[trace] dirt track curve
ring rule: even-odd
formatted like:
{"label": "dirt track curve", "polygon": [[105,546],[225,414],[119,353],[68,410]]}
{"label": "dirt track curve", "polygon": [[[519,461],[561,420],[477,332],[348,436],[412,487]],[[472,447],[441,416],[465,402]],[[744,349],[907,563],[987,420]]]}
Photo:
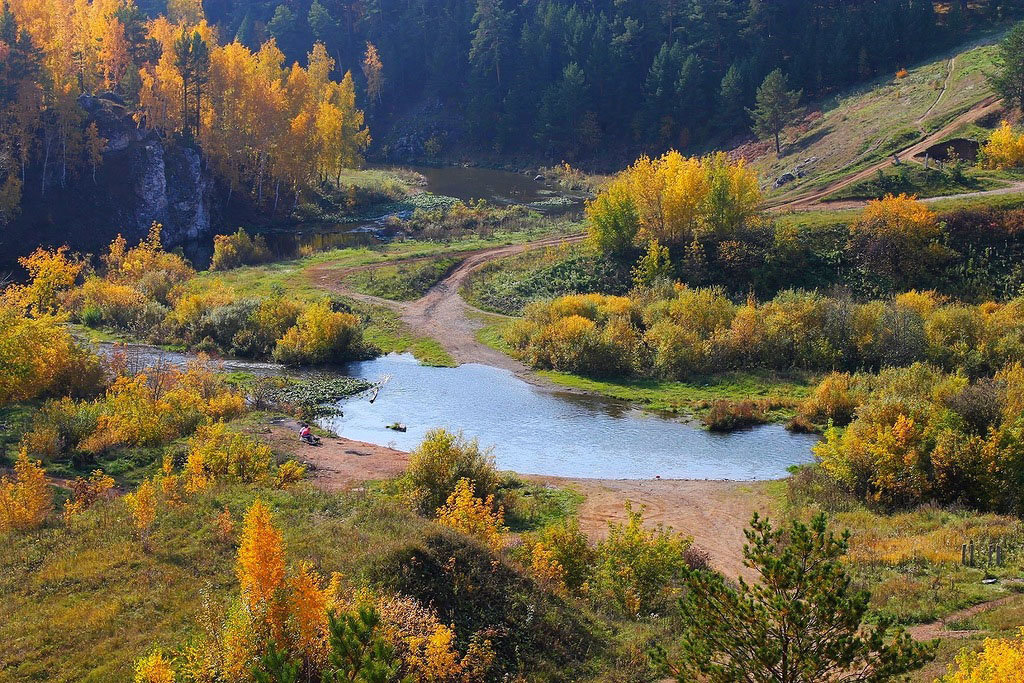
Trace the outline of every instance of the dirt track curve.
{"label": "dirt track curve", "polygon": [[[467,314],[471,312],[483,313],[466,303],[459,294],[460,289],[470,275],[490,261],[531,250],[580,242],[586,237],[580,234],[546,239],[524,244],[510,245],[453,254],[464,259],[444,278],[419,299],[411,302],[399,302],[353,291],[343,282],[348,274],[384,264],[377,264],[342,270],[331,270],[328,264],[314,266],[307,271],[307,276],[319,287],[361,301],[387,307],[400,312],[402,320],[415,334],[435,339],[458,363],[480,363],[522,374],[526,372],[526,367],[514,359],[477,341],[475,334],[482,325]],[[424,259],[412,259],[393,263],[408,263]]]}
{"label": "dirt track curve", "polygon": [[[783,195],[780,202],[770,207],[776,210],[790,210],[799,211],[826,206],[830,208],[850,208],[861,206],[866,202],[826,202],[825,198],[837,191],[856,183],[870,178],[879,171],[890,167],[893,163],[889,157],[874,164],[832,183],[823,188],[795,196]],[[1002,108],[1001,100],[996,96],[990,96],[948,123],[939,130],[925,137],[916,143],[895,153],[905,163],[910,162],[929,148],[964,125],[975,122]],[[1021,190],[1020,186],[1015,185],[996,190],[956,195],[957,198],[1011,193]],[[949,197],[938,197],[934,200],[945,199]]]}

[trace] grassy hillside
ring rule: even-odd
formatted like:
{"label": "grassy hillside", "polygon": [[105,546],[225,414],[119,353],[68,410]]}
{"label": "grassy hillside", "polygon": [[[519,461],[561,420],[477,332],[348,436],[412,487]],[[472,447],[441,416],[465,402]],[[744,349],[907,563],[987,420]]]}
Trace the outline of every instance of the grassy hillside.
{"label": "grassy hillside", "polygon": [[[899,78],[895,74],[829,100],[808,105],[809,114],[799,126],[788,131],[781,158],[766,146],[756,149],[753,164],[761,174],[771,195],[783,196],[821,187],[871,165],[935,132],[991,95],[984,73],[991,69],[995,43],[1001,36],[994,35],[989,38],[964,47],[961,51],[909,68],[905,77]],[[818,159],[809,167],[808,175],[777,190],[771,188],[775,178],[812,156]]]}

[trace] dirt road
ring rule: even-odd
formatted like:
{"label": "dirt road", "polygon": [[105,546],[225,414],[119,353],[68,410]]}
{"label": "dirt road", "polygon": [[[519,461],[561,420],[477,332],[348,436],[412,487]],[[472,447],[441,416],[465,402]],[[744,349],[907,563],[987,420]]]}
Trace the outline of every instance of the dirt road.
{"label": "dirt road", "polygon": [[[824,198],[837,191],[861,181],[869,179],[879,171],[891,167],[893,159],[887,158],[860,171],[847,176],[830,184],[823,188],[800,194],[799,191],[782,196],[770,207],[776,210],[792,210],[796,211],[825,208],[851,208],[862,205],[866,202],[825,202]],[[925,137],[918,142],[896,153],[903,163],[912,162],[913,158],[922,154],[930,147],[951,134],[964,125],[975,122],[999,110],[1002,106],[1001,100],[996,96],[990,96],[951,121],[939,130]],[[994,193],[1008,193],[1018,191],[1020,188],[1002,188],[998,190],[960,195],[956,197],[968,197]]]}
{"label": "dirt road", "polygon": [[527,368],[514,359],[477,341],[475,334],[483,324],[469,317],[469,312],[481,312],[464,301],[458,291],[472,273],[490,261],[531,250],[579,242],[585,239],[584,234],[549,238],[524,244],[503,246],[453,255],[466,257],[445,278],[435,285],[420,299],[410,302],[398,302],[353,291],[344,282],[346,275],[377,266],[364,266],[343,270],[330,270],[330,263],[314,266],[306,271],[308,277],[319,287],[360,301],[388,307],[400,312],[402,320],[415,334],[435,339],[458,363],[479,363],[509,370],[521,375],[526,373]]}

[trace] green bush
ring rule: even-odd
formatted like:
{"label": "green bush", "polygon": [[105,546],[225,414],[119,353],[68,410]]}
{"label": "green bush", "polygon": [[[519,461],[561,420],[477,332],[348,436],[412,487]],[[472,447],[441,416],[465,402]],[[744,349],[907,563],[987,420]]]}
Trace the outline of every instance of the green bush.
{"label": "green bush", "polygon": [[412,490],[417,506],[422,513],[431,515],[442,506],[454,490],[457,483],[465,477],[473,483],[476,496],[482,498],[497,492],[499,481],[492,454],[481,449],[477,440],[468,440],[460,433],[455,433],[440,428],[429,431],[421,444],[411,453],[405,479]]}

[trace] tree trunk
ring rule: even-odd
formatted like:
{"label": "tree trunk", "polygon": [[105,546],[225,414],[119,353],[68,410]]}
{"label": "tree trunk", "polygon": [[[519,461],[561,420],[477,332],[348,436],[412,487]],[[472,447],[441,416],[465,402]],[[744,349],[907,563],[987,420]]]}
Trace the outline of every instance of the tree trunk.
{"label": "tree trunk", "polygon": [[780,134],[777,130],[775,133],[775,145],[778,156],[781,156],[781,149]]}

